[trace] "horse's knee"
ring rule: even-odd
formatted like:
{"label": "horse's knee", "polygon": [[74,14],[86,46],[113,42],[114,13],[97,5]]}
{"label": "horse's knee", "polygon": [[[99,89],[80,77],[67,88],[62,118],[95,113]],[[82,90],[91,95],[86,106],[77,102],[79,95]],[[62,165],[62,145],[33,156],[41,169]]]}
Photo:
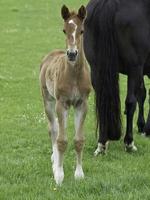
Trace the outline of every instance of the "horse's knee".
{"label": "horse's knee", "polygon": [[126,103],[125,101],[126,107],[126,113],[130,112],[134,112],[136,107],[136,103],[137,101],[135,96],[133,94],[132,96],[128,96],[126,99]]}
{"label": "horse's knee", "polygon": [[59,139],[58,137],[57,142],[58,151],[64,153],[67,147],[68,142],[66,141],[68,140],[63,139]]}
{"label": "horse's knee", "polygon": [[79,153],[83,150],[84,143],[84,139],[78,139],[80,140],[75,139],[74,141],[75,147],[76,152]]}

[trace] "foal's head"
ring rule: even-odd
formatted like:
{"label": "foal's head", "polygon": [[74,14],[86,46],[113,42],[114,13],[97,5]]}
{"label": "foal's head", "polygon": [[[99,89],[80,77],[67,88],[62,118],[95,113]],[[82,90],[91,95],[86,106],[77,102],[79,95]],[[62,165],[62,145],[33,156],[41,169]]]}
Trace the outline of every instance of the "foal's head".
{"label": "foal's head", "polygon": [[66,37],[67,52],[68,60],[72,62],[75,62],[77,58],[79,51],[81,47],[81,37],[83,33],[83,23],[86,16],[86,10],[84,6],[81,6],[78,11],[78,13],[72,12],[70,12],[68,8],[64,5],[61,10],[61,14],[63,19],[64,19],[64,27],[63,32],[65,33]]}

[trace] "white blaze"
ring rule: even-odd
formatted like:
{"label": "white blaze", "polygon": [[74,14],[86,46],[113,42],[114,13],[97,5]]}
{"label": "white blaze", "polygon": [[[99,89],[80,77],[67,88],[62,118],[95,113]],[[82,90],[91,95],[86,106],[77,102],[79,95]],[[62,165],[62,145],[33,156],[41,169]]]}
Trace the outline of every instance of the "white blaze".
{"label": "white blaze", "polygon": [[73,39],[74,39],[73,44],[75,44],[75,38],[77,27],[77,26],[73,20],[71,20],[70,19],[69,24],[73,24],[75,28],[74,32],[72,33]]}

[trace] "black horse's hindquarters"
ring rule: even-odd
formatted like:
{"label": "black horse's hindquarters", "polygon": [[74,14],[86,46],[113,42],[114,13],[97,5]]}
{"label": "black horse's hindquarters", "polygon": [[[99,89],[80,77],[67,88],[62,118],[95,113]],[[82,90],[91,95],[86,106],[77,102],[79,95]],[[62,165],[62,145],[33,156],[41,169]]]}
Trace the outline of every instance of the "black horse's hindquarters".
{"label": "black horse's hindquarters", "polygon": [[[145,98],[139,98],[143,91],[137,93],[142,83],[143,77],[144,65],[149,54],[150,50],[149,30],[150,22],[150,16],[147,14],[150,13],[150,5],[149,0],[141,0],[137,1],[133,0],[128,1],[124,0],[91,0],[87,6],[87,18],[85,22],[84,41],[84,48],[86,57],[91,67],[91,74],[92,82],[96,95],[96,108],[100,131],[99,142],[105,144],[109,140],[119,139],[121,131],[120,110],[119,88],[118,83],[118,72],[125,71],[128,77],[128,81],[126,103],[127,123],[125,139],[124,138],[125,144],[130,145],[133,143],[133,133],[132,129],[133,123],[133,116],[136,106],[137,99],[141,109],[139,114],[143,116],[143,106]],[[150,66],[148,72],[146,73],[150,73]]]}

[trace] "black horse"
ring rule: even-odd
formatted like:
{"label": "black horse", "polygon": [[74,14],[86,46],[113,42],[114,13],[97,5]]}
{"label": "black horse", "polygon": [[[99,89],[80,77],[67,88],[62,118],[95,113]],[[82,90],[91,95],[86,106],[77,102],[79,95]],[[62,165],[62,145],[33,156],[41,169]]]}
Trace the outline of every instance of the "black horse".
{"label": "black horse", "polygon": [[138,101],[139,107],[138,128],[140,133],[146,131],[146,135],[150,135],[150,113],[147,121],[145,125],[143,107],[146,95],[146,90],[144,84],[144,75],[150,76],[150,0],[91,0],[87,6],[87,18],[85,22],[84,41],[84,48],[86,57],[91,67],[91,73],[92,83],[96,96],[96,110],[99,128],[99,134],[98,147],[95,154],[105,152],[107,141],[112,140],[118,140],[121,135],[120,103],[119,90],[119,72],[128,75],[126,106],[126,122],[127,120],[126,133],[124,139],[126,150],[136,151],[137,150],[133,140],[133,116],[136,108],[136,104]]}

